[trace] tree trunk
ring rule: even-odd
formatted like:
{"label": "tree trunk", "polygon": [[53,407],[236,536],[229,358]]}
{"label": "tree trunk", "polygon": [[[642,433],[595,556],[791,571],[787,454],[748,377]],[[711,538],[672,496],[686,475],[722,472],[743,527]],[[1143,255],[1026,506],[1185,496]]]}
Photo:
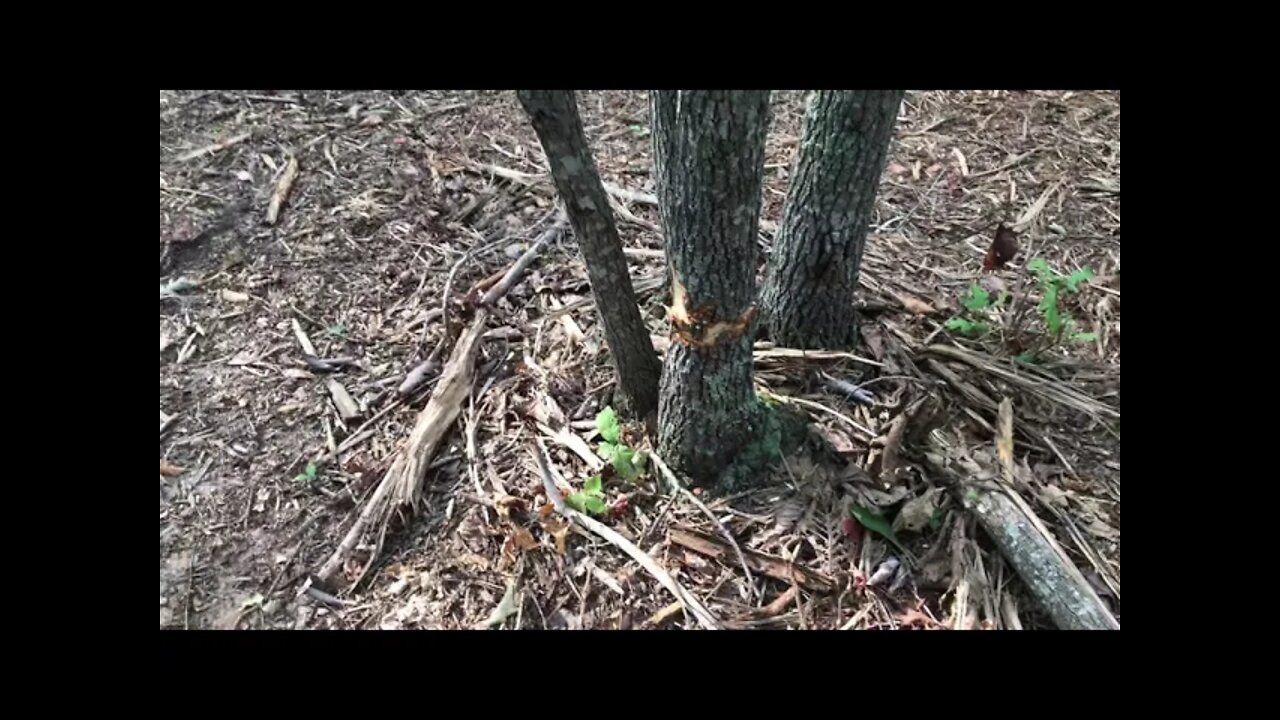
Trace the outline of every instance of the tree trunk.
{"label": "tree trunk", "polygon": [[585,135],[573,91],[521,90],[518,94],[546,155],[554,182],[562,199],[585,261],[590,283],[607,341],[618,375],[618,391],[615,395],[622,412],[644,419],[657,411],[661,366],[638,307],[610,204],[593,160]]}
{"label": "tree trunk", "polygon": [[752,372],[752,345],[755,323],[755,244],[761,199],[765,139],[769,122],[769,91],[652,91],[651,102],[657,193],[664,228],[673,299],[668,314],[672,324],[672,343],[664,361],[659,404],[659,448],[668,464],[700,483],[722,479],[726,470],[761,441],[766,418],[755,396]]}
{"label": "tree trunk", "polygon": [[771,339],[782,345],[804,348],[841,349],[851,347],[856,339],[856,321],[853,315],[853,304],[865,239],[903,91],[817,91],[810,97],[802,143],[768,266],[762,300]]}

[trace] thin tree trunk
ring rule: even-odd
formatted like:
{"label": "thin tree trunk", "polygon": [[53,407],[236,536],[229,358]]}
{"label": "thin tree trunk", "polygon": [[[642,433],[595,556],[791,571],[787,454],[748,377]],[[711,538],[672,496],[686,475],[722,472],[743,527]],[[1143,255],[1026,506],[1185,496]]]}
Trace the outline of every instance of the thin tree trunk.
{"label": "thin tree trunk", "polygon": [[752,379],[752,344],[755,323],[755,243],[760,209],[765,139],[769,121],[768,91],[653,91],[651,95],[652,127],[658,193],[672,284],[672,343],[663,368],[659,406],[659,450],[670,465],[700,483],[716,481],[762,435],[765,417],[755,396]]}
{"label": "thin tree trunk", "polygon": [[799,157],[784,206],[783,216],[767,269],[762,301],[772,341],[791,347],[835,349],[852,347],[857,335],[853,305],[866,234],[904,91],[816,91],[810,98]]}
{"label": "thin tree trunk", "polygon": [[566,206],[569,218],[585,261],[594,298],[618,375],[618,402],[623,412],[644,419],[657,411],[661,365],[651,343],[649,332],[640,314],[609,200],[594,163],[585,135],[573,91],[521,90],[517,96],[527,112],[547,158],[555,185]]}

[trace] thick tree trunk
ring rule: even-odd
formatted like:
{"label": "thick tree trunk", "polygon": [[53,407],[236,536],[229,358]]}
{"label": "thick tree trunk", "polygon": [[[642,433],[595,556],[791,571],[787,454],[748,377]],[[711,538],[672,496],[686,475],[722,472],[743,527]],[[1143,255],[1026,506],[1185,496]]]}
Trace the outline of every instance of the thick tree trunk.
{"label": "thick tree trunk", "polygon": [[659,449],[668,463],[700,484],[717,480],[761,438],[766,420],[755,395],[752,378],[752,345],[755,323],[755,243],[760,209],[765,139],[769,122],[768,91],[652,91],[651,102],[657,188],[672,284],[672,343],[663,368],[659,406]]}
{"label": "thick tree trunk", "polygon": [[761,300],[772,341],[791,347],[837,349],[851,347],[856,339],[856,321],[853,315],[853,302],[867,229],[904,91],[816,91],[810,98],[799,157],[784,206],[783,216],[770,258]]}
{"label": "thick tree trunk", "polygon": [[618,375],[618,402],[623,412],[644,419],[657,411],[661,366],[639,311],[609,200],[594,163],[585,135],[573,91],[521,90],[518,94],[544,149],[555,185],[566,206],[568,215],[585,261],[592,291]]}

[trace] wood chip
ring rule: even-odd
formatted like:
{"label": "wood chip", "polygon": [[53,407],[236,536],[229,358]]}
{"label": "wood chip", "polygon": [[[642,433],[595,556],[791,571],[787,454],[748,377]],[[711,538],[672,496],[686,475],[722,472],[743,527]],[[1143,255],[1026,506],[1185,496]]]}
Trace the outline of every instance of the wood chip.
{"label": "wood chip", "polygon": [[341,383],[332,378],[327,378],[326,385],[337,409],[344,422],[358,418],[361,414],[360,407]]}
{"label": "wood chip", "polygon": [[299,165],[296,157],[290,156],[288,163],[271,196],[266,216],[267,225],[276,225],[282,207],[288,196],[299,174]]}

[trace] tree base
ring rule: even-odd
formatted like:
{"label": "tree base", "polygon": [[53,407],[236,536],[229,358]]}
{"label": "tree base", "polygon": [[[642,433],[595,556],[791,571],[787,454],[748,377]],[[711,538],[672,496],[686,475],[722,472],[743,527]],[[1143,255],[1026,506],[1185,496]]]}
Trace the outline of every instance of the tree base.
{"label": "tree base", "polygon": [[769,474],[781,461],[784,456],[790,455],[814,437],[809,431],[807,418],[788,407],[760,401],[756,405],[761,430],[756,439],[743,446],[731,464],[719,476],[713,486],[715,492],[729,494],[743,491],[759,485],[761,478]]}

